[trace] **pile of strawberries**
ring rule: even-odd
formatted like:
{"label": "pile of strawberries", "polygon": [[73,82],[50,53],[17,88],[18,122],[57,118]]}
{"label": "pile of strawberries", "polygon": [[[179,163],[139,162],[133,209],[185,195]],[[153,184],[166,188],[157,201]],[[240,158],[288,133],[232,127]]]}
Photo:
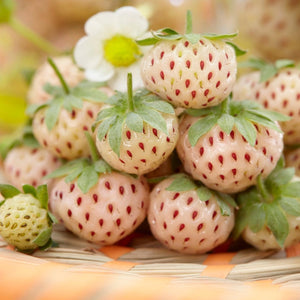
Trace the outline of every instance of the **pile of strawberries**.
{"label": "pile of strawberries", "polygon": [[237,56],[243,52],[230,41],[235,35],[195,34],[189,31],[182,35],[170,29],[154,32],[152,37],[137,42],[152,47],[142,60],[140,71],[146,88],[132,91],[132,75],[127,76],[128,93],[111,90],[102,83],[87,82],[68,56],[51,59],[39,69],[32,81],[27,112],[31,118],[30,124],[24,128],[22,138],[10,145],[4,156],[4,172],[7,179],[15,188],[0,184],[0,190],[5,199],[0,209],[0,235],[20,250],[29,248],[15,241],[19,239],[32,245],[32,237],[24,238],[22,218],[11,221],[12,212],[19,210],[26,211],[23,217],[30,215],[27,204],[5,205],[21,195],[20,189],[34,197],[40,197],[39,186],[48,187],[50,214],[45,214],[43,232],[35,235],[37,247],[48,245],[50,236],[44,233],[56,219],[77,236],[100,245],[114,244],[134,231],[147,217],[151,232],[157,240],[172,250],[192,254],[209,252],[227,240],[231,234],[235,237],[242,236],[247,242],[260,249],[279,249],[300,241],[300,184],[293,168],[287,168],[282,160],[284,145],[300,144],[300,72],[290,60],[280,60],[275,65],[253,59],[247,66],[260,68],[260,72],[250,73],[237,80]]}

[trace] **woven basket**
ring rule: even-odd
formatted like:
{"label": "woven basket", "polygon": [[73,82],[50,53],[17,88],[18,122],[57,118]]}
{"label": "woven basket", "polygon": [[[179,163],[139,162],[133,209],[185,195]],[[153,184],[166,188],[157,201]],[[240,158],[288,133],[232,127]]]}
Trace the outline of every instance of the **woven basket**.
{"label": "woven basket", "polygon": [[[64,229],[61,225],[55,225],[53,238],[60,246],[56,248],[52,248],[47,251],[37,251],[31,255],[26,255],[15,251],[0,240],[0,290],[4,291],[5,299],[18,299],[21,294],[23,299],[74,299],[98,299],[104,292],[106,299],[195,299],[196,291],[201,291],[202,299],[228,299],[224,296],[248,299],[267,297],[274,299],[300,299],[300,258],[298,245],[283,252],[277,252],[271,251],[263,252],[250,248],[235,252],[220,253],[200,255],[183,255],[164,248],[150,235],[137,232],[126,240],[126,246],[119,245],[100,247],[80,239]],[[29,280],[28,274],[33,274],[29,285],[22,285],[12,291],[8,288],[12,283]]]}

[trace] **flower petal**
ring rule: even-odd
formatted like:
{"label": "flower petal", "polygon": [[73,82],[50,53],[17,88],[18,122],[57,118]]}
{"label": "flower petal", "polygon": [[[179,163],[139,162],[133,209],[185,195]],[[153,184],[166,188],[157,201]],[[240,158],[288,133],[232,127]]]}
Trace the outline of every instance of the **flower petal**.
{"label": "flower petal", "polygon": [[87,69],[85,72],[85,78],[91,81],[102,82],[106,81],[112,78],[115,72],[115,70],[112,65],[106,62],[107,61],[102,61],[102,62],[98,67],[91,69]]}
{"label": "flower petal", "polygon": [[100,12],[93,16],[88,19],[85,24],[85,31],[88,35],[95,36],[95,35],[102,40],[104,40],[111,37],[116,34],[116,32],[117,28],[116,28],[115,24],[117,24],[116,14],[114,12],[108,11],[103,11],[105,12]]}
{"label": "flower petal", "polygon": [[95,37],[85,36],[78,41],[74,49],[74,58],[78,66],[82,68],[93,68],[100,64],[100,63],[103,59],[103,51],[101,43],[101,41]]}
{"label": "flower petal", "polygon": [[121,91],[122,92],[126,92],[127,90],[127,75],[128,73],[132,73],[132,77],[133,89],[134,90],[145,87],[141,76],[140,65],[140,64],[141,63],[137,62],[128,67],[117,68],[115,74],[108,83],[108,86],[115,90]]}
{"label": "flower petal", "polygon": [[136,8],[128,6],[127,6],[119,8],[115,11],[116,19],[117,31],[118,33],[134,39],[138,37],[147,31],[149,25],[147,20]]}

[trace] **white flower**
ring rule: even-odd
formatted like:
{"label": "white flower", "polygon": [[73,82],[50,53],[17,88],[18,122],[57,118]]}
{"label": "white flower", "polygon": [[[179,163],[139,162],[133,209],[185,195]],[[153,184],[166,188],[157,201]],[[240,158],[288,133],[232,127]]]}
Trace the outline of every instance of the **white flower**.
{"label": "white flower", "polygon": [[132,73],[133,79],[133,89],[143,87],[140,71],[140,59],[143,55],[144,49],[136,44],[135,40],[143,37],[148,29],[148,21],[140,14],[138,10],[133,7],[126,6],[118,9],[114,12],[109,11],[101,12],[91,17],[85,24],[85,31],[87,35],[80,39],[77,43],[74,49],[74,58],[78,66],[84,69],[86,79],[93,81],[107,81],[110,87],[123,92],[127,90],[127,73]]}

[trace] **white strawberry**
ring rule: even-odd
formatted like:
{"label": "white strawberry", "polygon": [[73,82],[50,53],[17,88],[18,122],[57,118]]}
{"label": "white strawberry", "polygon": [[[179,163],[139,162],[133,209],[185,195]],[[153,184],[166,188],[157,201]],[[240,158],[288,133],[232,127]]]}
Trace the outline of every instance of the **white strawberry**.
{"label": "white strawberry", "polygon": [[148,213],[148,221],[153,234],[162,244],[171,249],[180,252],[190,254],[199,254],[207,252],[226,241],[234,225],[234,212],[233,208],[230,204],[234,205],[234,201],[229,196],[210,190],[203,186],[197,186],[191,179],[181,174],[176,176],[167,178],[156,185],[150,195],[150,203]]}
{"label": "white strawberry", "polygon": [[21,251],[32,251],[40,247],[45,249],[51,246],[52,242],[51,240],[52,224],[56,220],[48,211],[48,193],[46,185],[39,186],[37,189],[29,185],[24,185],[23,188],[24,194],[14,187],[9,185],[0,184],[0,190],[5,198],[0,207],[0,234],[7,243],[14,246]]}
{"label": "white strawberry", "polygon": [[[46,83],[56,86],[60,85],[60,82],[52,67],[50,66],[48,62],[46,62],[40,66],[34,75],[28,93],[27,98],[29,104],[39,104],[44,103],[51,99],[52,95],[48,93],[43,89]],[[69,86],[73,87],[79,84],[84,79],[84,75],[82,71],[75,65],[71,57],[67,56],[60,56],[53,59],[66,81]]]}
{"label": "white strawberry", "polygon": [[63,88],[47,85],[48,89],[53,95],[53,99],[45,104],[35,106],[33,105],[28,108],[29,113],[33,114],[33,119],[32,126],[34,135],[42,147],[44,147],[57,156],[69,160],[90,155],[89,149],[85,135],[85,131],[91,132],[91,128],[102,105],[102,101],[107,97],[107,89],[103,91],[96,89],[92,83],[82,82],[73,88],[69,88],[54,64],[50,59],[49,62],[55,70],[62,83]]}
{"label": "white strawberry", "polygon": [[237,7],[236,5],[237,18],[240,34],[249,44],[250,49],[255,53],[268,60],[274,60],[282,58],[288,58],[296,60],[300,58],[300,46],[298,41],[300,36],[298,31],[300,15],[300,1],[290,0],[281,1],[283,0],[244,0],[242,1],[236,1]]}
{"label": "white strawberry", "polygon": [[109,245],[115,243],[129,234],[142,223],[145,218],[149,200],[149,188],[147,182],[143,177],[135,178],[129,175],[112,171],[108,165],[101,159],[93,163],[86,159],[80,159],[71,162],[54,172],[51,177],[60,177],[55,180],[50,196],[49,202],[50,208],[54,215],[71,231],[76,235],[91,242],[102,245]]}
{"label": "white strawberry", "polygon": [[244,240],[253,246],[263,251],[274,249],[277,250],[294,245],[300,241],[300,179],[293,176],[295,172],[293,168],[286,168],[278,167],[264,180],[258,177],[258,182],[256,186],[238,195],[237,199],[239,207],[234,234],[237,238],[240,234]]}
{"label": "white strawberry", "polygon": [[44,184],[51,184],[51,180],[47,179],[43,177],[50,173],[56,169],[61,165],[61,161],[59,159],[46,149],[40,147],[34,148],[24,145],[16,147],[9,151],[5,159],[3,164],[3,168],[4,174],[7,180],[13,185],[20,189],[21,189],[24,184],[29,184],[35,187]]}
{"label": "white strawberry", "polygon": [[280,123],[282,129],[284,133],[284,143],[288,145],[299,144],[300,142],[300,70],[294,67],[293,66],[293,62],[288,60],[282,60],[276,61],[275,65],[272,65],[259,60],[252,60],[249,64],[250,67],[257,68],[261,68],[260,72],[255,71],[240,77],[236,83],[233,90],[233,96],[234,100],[242,100],[246,99],[256,101],[262,105],[267,109],[273,110],[289,116],[291,118],[284,122]]}
{"label": "white strawberry", "polygon": [[192,175],[193,178],[201,181],[210,188],[226,193],[234,193],[239,192],[254,184],[258,175],[265,177],[274,169],[283,149],[283,135],[279,128],[278,123],[274,120],[278,119],[285,120],[284,116],[277,113],[268,111],[261,109],[259,105],[255,103],[245,101],[237,102],[232,101],[228,103],[229,98],[217,107],[198,110],[191,110],[187,112],[194,116],[188,115],[184,116],[181,121],[179,126],[180,136],[177,145],[177,153],[183,164],[185,171]]}
{"label": "white strawberry", "polygon": [[101,156],[105,160],[115,169],[129,173],[142,175],[156,169],[160,165],[168,158],[175,148],[178,138],[178,121],[172,106],[146,90],[138,90],[132,96],[131,73],[128,76],[128,94],[118,93],[105,102],[111,105],[102,109],[97,117],[96,126],[96,146]]}
{"label": "white strawberry", "polygon": [[217,105],[229,95],[236,79],[237,66],[235,49],[232,44],[222,40],[236,35],[206,35],[192,34],[188,24],[186,34],[181,35],[170,29],[164,29],[157,32],[153,33],[154,37],[139,42],[146,45],[155,44],[151,50],[143,57],[141,65],[142,78],[147,89],[176,106],[188,108],[200,108]]}

